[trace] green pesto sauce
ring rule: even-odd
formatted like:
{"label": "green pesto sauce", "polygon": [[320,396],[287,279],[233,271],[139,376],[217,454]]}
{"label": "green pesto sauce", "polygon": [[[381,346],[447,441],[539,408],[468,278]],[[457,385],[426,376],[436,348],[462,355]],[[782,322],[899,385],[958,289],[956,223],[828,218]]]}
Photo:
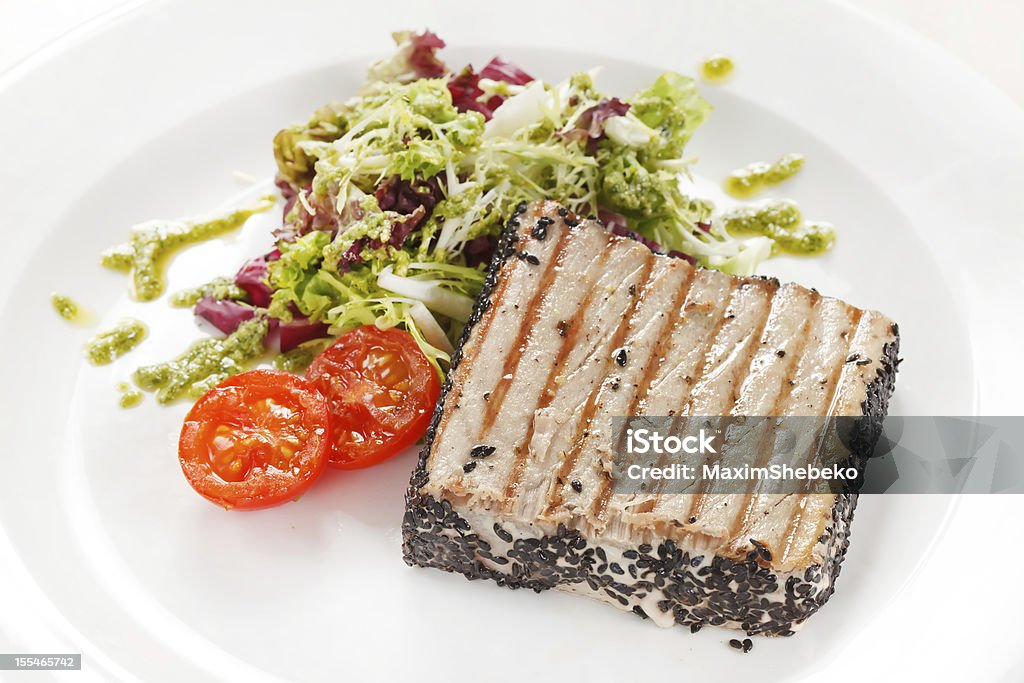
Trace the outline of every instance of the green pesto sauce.
{"label": "green pesto sauce", "polygon": [[336,340],[332,339],[324,339],[307,342],[287,352],[279,354],[273,358],[273,364],[276,369],[295,374],[303,374],[316,356]]}
{"label": "green pesto sauce", "polygon": [[725,81],[732,73],[734,69],[734,63],[731,58],[721,55],[716,55],[702,62],[700,66],[701,75],[704,80],[713,83],[719,83]]}
{"label": "green pesto sauce", "polygon": [[734,172],[727,177],[724,184],[724,188],[730,195],[741,198],[746,198],[752,196],[766,187],[778,184],[793,176],[803,167],[804,157],[799,154],[792,153],[783,156],[774,163],[756,162]]}
{"label": "green pesto sauce", "polygon": [[177,307],[193,307],[202,299],[208,296],[221,300],[240,300],[245,298],[245,292],[235,284],[233,278],[219,277],[207,283],[194,288],[181,291],[172,295],[170,301],[171,305]]}
{"label": "green pesto sauce", "polygon": [[122,408],[127,409],[135,407],[141,403],[143,399],[143,394],[126,382],[118,383],[118,389],[121,393],[118,405]]}
{"label": "green pesto sauce", "polygon": [[94,316],[69,297],[54,292],[51,296],[51,303],[54,309],[61,318],[70,322],[82,325],[86,325],[95,323]]}
{"label": "green pesto sauce", "polygon": [[134,373],[134,380],[141,389],[155,393],[158,403],[167,404],[184,396],[195,400],[208,390],[230,376],[243,371],[245,363],[261,355],[264,351],[263,340],[269,330],[266,319],[255,318],[240,325],[235,332],[223,339],[206,339],[196,343],[178,359],[164,363],[141,367]]}
{"label": "green pesto sauce", "polygon": [[835,239],[834,227],[829,224],[804,222],[798,206],[792,201],[780,201],[757,207],[749,207],[728,212],[722,216],[726,229],[731,233],[737,235],[756,235],[770,237],[774,242],[773,251],[799,255],[814,255],[823,253],[833,246]]}
{"label": "green pesto sauce", "polygon": [[128,319],[122,321],[113,329],[100,333],[91,339],[85,346],[85,354],[90,363],[97,365],[103,365],[108,364],[124,355],[133,349],[144,340],[147,330],[144,324],[136,320]]}
{"label": "green pesto sauce", "polygon": [[274,206],[275,198],[269,195],[260,199],[259,204],[250,208],[237,210],[223,217],[208,221],[193,223],[150,223],[135,227],[129,242],[114,247],[103,254],[101,262],[105,267],[131,274],[132,282],[132,292],[135,299],[142,301],[150,301],[161,295],[165,289],[164,266],[174,252],[184,247],[218,237],[237,229],[256,213],[264,212]]}

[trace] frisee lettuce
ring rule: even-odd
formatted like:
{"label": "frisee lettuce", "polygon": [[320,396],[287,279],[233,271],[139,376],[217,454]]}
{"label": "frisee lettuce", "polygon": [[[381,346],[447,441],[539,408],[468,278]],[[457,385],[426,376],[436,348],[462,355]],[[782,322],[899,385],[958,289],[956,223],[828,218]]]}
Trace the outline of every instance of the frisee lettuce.
{"label": "frisee lettuce", "polygon": [[[277,244],[282,257],[269,265],[269,283],[274,291],[269,314],[287,321],[296,313],[329,324],[334,332],[363,323],[406,326],[435,363],[444,356],[467,317],[483,281],[482,265],[469,263],[465,246],[498,236],[503,221],[520,202],[552,197],[582,216],[611,211],[624,217],[630,228],[667,251],[680,252],[702,265],[737,274],[750,274],[771,252],[771,241],[764,238],[739,239],[711,220],[712,204],[682,194],[678,175],[689,167],[684,147],[710,111],[692,79],[669,71],[625,102],[607,98],[595,87],[593,73],[580,73],[557,86],[538,81],[511,85],[489,79],[480,82],[481,97],[505,97],[487,121],[479,111],[454,105],[449,87],[453,74],[425,78],[409,64],[417,38],[408,32],[395,36],[400,45],[394,57],[376,63],[361,94],[339,107],[321,108],[305,128],[292,128],[274,141],[282,179],[298,197],[288,218],[295,225],[315,223],[322,227]],[[374,194],[384,181],[394,177],[409,183],[433,179],[441,189],[440,200],[423,210],[406,236],[395,228],[410,215],[382,210]],[[420,58],[432,66],[437,56],[421,49]]]}
{"label": "frisee lettuce", "polygon": [[[286,128],[274,137],[274,154],[287,210],[274,252],[258,259],[258,268],[243,268],[248,281],[221,279],[176,297],[179,303],[192,303],[197,296],[239,300],[252,307],[258,320],[271,319],[300,326],[326,326],[333,336],[361,324],[405,327],[441,374],[484,283],[486,265],[505,220],[518,204],[551,197],[577,214],[613,217],[607,225],[619,234],[632,234],[653,249],[687,257],[698,264],[736,274],[750,274],[773,250],[772,238],[730,233],[710,202],[683,194],[679,177],[689,169],[685,146],[711,111],[691,78],[668,71],[628,99],[608,98],[594,85],[595,72],[579,73],[560,84],[548,84],[497,58],[478,73],[469,67],[453,74],[436,55],[444,43],[431,33],[396,32],[397,52],[371,65],[366,83],[354,98],[317,109],[306,123]],[[127,250],[108,254],[110,267],[131,268],[134,256]],[[306,343],[287,361],[298,368],[321,343]],[[260,290],[259,300],[250,296],[254,281]]]}

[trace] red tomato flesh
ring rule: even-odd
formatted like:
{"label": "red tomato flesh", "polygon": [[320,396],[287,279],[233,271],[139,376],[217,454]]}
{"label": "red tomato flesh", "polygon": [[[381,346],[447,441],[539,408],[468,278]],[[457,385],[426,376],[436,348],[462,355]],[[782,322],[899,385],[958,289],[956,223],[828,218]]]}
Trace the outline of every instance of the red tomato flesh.
{"label": "red tomato flesh", "polygon": [[373,325],[365,325],[343,335],[312,362],[305,376],[327,398],[331,415],[329,464],[340,469],[359,469],[382,462],[415,443],[425,432],[440,393],[440,384],[435,370],[409,333],[396,328],[382,330]]}
{"label": "red tomato flesh", "polygon": [[179,460],[185,476],[195,490],[209,500],[227,509],[253,509],[273,506],[297,498],[319,477],[327,461],[329,423],[328,402],[304,379],[288,373],[270,370],[255,370],[230,377],[209,391],[193,406],[185,420],[179,439]]}

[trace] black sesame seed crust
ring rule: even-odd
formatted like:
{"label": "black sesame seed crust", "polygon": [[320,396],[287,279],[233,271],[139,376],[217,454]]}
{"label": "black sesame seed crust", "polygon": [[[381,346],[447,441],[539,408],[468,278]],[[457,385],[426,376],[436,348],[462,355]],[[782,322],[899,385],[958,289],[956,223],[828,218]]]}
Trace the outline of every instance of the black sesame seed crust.
{"label": "black sesame seed crust", "polygon": [[[470,580],[489,579],[513,589],[526,588],[539,592],[556,587],[597,597],[646,619],[654,619],[654,609],[695,633],[708,624],[741,629],[748,635],[788,636],[830,598],[849,543],[850,525],[857,500],[856,493],[838,494],[832,510],[832,521],[818,541],[823,563],[786,575],[768,568],[764,547],[754,543],[744,559],[689,554],[671,540],[640,544],[633,548],[621,549],[590,544],[579,532],[560,524],[551,534],[532,529],[532,535],[489,518],[477,520],[475,526],[448,502],[420,492],[429,479],[426,467],[433,440],[466,343],[474,327],[488,309],[503,265],[516,255],[520,217],[527,207],[521,203],[504,229],[479,298],[459,342],[407,491],[403,530],[403,550],[405,563],[463,574]],[[867,427],[859,432],[853,450],[869,453],[893,390],[898,362],[898,330],[893,326],[894,341],[885,345],[878,371],[861,406]],[[580,224],[578,218],[559,208],[560,221],[571,227]]]}

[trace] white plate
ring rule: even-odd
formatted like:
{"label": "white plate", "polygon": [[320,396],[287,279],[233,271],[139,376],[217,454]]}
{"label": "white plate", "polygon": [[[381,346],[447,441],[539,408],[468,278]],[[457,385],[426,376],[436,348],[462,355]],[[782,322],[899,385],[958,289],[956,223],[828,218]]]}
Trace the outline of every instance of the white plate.
{"label": "white plate", "polygon": [[[1016,196],[1024,180],[1024,116],[1006,98],[924,42],[836,5],[808,1],[780,4],[596,2],[572,6],[523,1],[488,19],[479,3],[450,3],[437,10],[425,3],[231,3],[224,1],[150,3],[94,24],[0,78],[0,181],[7,261],[0,274],[3,374],[0,414],[5,422],[0,491],[0,652],[84,652],[86,671],[67,680],[323,680],[415,677],[422,680],[521,679],[523,671],[562,677],[698,676],[709,682],[770,673],[778,679],[887,677],[897,670],[942,680],[1004,677],[1024,647],[1020,592],[974,600],[961,581],[982,579],[990,589],[1010,580],[1001,568],[959,578],[956,562],[992,554],[1015,573],[1023,553],[991,519],[1018,519],[1023,505],[1017,497],[865,497],[836,596],[794,639],[762,640],[744,657],[724,645],[733,632],[662,630],[601,605],[561,594],[514,593],[439,572],[409,569],[401,562],[399,522],[412,453],[368,472],[330,474],[298,503],[259,513],[226,514],[193,494],[178,472],[174,443],[184,408],[119,410],[114,385],[140,363],[167,358],[197,336],[185,311],[128,301],[123,277],[100,270],[96,255],[140,220],[196,214],[259,192],[233,179],[233,170],[271,178],[271,135],[326,100],[346,98],[360,82],[367,59],[388,52],[391,29],[430,26],[449,42],[448,63],[482,62],[497,52],[548,80],[603,63],[602,88],[625,95],[666,67],[691,73],[701,57],[722,51],[737,59],[737,75],[725,86],[703,88],[717,110],[693,142],[699,183],[710,190],[733,167],[796,150],[808,155],[807,168],[778,192],[799,200],[811,218],[832,220],[840,231],[836,251],[822,260],[769,260],[761,271],[795,279],[860,305],[884,310],[901,323],[905,358],[892,412],[906,414],[1021,414],[1020,269],[1023,242]],[[100,369],[84,366],[77,349],[90,332],[62,324],[46,302],[53,290],[71,293],[109,323],[129,314],[150,322],[151,338],[124,362]],[[268,241],[273,218],[263,215],[236,236],[190,250],[169,271],[172,290],[229,270]]]}

